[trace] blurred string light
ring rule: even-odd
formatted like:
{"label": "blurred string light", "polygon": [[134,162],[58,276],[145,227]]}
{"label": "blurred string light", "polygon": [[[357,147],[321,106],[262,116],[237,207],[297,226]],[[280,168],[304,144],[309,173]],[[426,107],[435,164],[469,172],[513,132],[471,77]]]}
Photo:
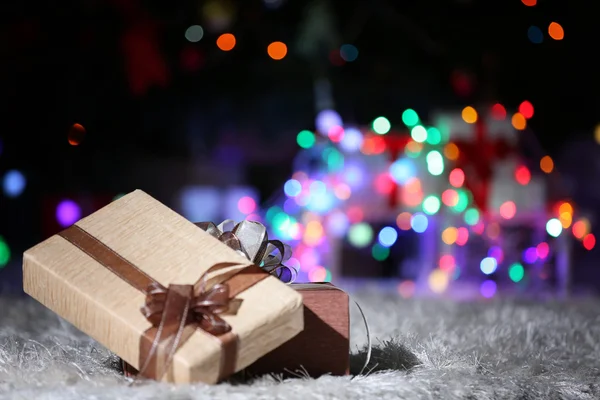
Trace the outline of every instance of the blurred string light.
{"label": "blurred string light", "polygon": [[60,202],[56,209],[56,218],[59,224],[63,227],[67,227],[74,224],[76,222],[81,218],[81,209],[79,205],[75,202],[67,199]]}
{"label": "blurred string light", "polygon": [[286,55],[288,50],[287,51],[287,47],[284,42],[276,41],[268,45],[267,50],[268,55],[274,60],[279,60],[283,59]]}
{"label": "blurred string light", "polygon": [[526,119],[530,119],[533,117],[534,113],[534,108],[531,102],[530,102],[526,100],[521,103],[518,108],[518,112]]}
{"label": "blurred string light", "polygon": [[372,126],[373,131],[378,134],[382,135],[387,133],[390,131],[391,127],[389,120],[384,117],[378,117],[373,121]]}
{"label": "blurred string light", "polygon": [[511,122],[513,127],[517,130],[522,130],[526,129],[527,123],[526,119],[524,115],[520,113],[515,113],[512,117]]}
{"label": "blurred string light", "polygon": [[221,35],[217,39],[216,43],[218,48],[223,51],[229,51],[233,49],[235,47],[236,43],[236,38],[233,34],[229,33],[225,33]]}
{"label": "blurred string light", "polygon": [[80,124],[77,123],[73,124],[69,130],[67,140],[68,138],[68,143],[73,146],[78,146],[83,141],[86,132],[84,127]]}
{"label": "blurred string light", "polygon": [[551,157],[549,156],[544,156],[540,161],[540,169],[544,172],[548,174],[552,172],[554,168],[554,163]]}
{"label": "blurred string light", "polygon": [[480,292],[483,297],[487,298],[491,298],[495,295],[497,290],[497,283],[491,280],[487,280],[483,282],[482,283],[480,287]]}
{"label": "blurred string light", "polygon": [[408,109],[403,112],[402,116],[402,120],[404,124],[408,127],[412,127],[418,124],[419,120],[418,114],[413,110],[412,109]]}
{"label": "blurred string light", "polygon": [[323,134],[327,134],[331,129],[335,127],[339,127],[343,126],[342,120],[339,114],[335,111],[330,109],[326,109],[319,112],[316,117],[315,124],[317,131]]}
{"label": "blurred string light", "polygon": [[21,195],[24,190],[26,186],[26,179],[24,175],[20,171],[16,170],[10,170],[5,173],[3,180],[3,191],[6,196],[11,198],[15,198]]}
{"label": "blurred string light", "polygon": [[0,269],[1,269],[7,265],[10,260],[11,254],[10,249],[4,238],[0,236]]}
{"label": "blurred string light", "polygon": [[555,22],[551,22],[549,25],[548,29],[548,33],[551,38],[558,41],[564,39],[564,30],[562,26],[559,23]]}
{"label": "blurred string light", "polygon": [[541,44],[543,41],[543,33],[541,29],[539,27],[535,26],[530,26],[527,32],[528,39],[533,43],[536,44]]}
{"label": "blurred string light", "polygon": [[340,47],[340,55],[343,60],[347,62],[351,62],[355,61],[358,57],[359,53],[357,48],[354,46],[350,44],[345,44]]}
{"label": "blurred string light", "polygon": [[461,114],[462,118],[466,123],[471,124],[477,122],[478,115],[476,111],[473,107],[469,106],[468,106],[463,109]]}
{"label": "blurred string light", "polygon": [[296,139],[299,146],[305,149],[307,149],[311,147],[316,143],[316,139],[314,134],[311,132],[307,130],[302,130],[304,131],[299,132]]}
{"label": "blurred string light", "polygon": [[185,33],[185,38],[190,42],[194,43],[198,42],[203,38],[204,34],[204,29],[199,25],[193,25],[189,27],[188,27]]}

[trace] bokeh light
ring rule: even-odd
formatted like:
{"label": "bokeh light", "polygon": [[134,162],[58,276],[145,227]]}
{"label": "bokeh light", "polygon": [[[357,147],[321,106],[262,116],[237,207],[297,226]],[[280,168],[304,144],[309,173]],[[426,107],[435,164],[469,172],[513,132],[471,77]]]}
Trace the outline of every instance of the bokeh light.
{"label": "bokeh light", "polygon": [[77,146],[82,143],[83,140],[85,136],[86,131],[85,128],[80,124],[77,123],[73,124],[69,130],[67,140],[68,138],[68,143],[73,146]]}
{"label": "bokeh light", "polygon": [[389,227],[385,227],[379,232],[378,239],[379,243],[383,246],[385,247],[389,247],[393,245],[396,241],[398,237],[398,232],[393,227],[387,226]]}
{"label": "bokeh light", "polygon": [[411,229],[411,221],[412,217],[411,213],[407,212],[402,212],[397,216],[396,221],[398,228],[404,231],[407,231]]}
{"label": "bokeh light", "polygon": [[243,196],[238,202],[238,208],[241,213],[245,214],[249,214],[253,213],[256,209],[256,204],[255,200],[251,197],[247,196]]}
{"label": "bokeh light", "polygon": [[535,26],[530,26],[527,32],[528,39],[535,44],[539,44],[543,42],[543,33],[541,29],[539,27]]}
{"label": "bokeh light", "polygon": [[390,175],[394,181],[400,184],[404,184],[416,176],[417,172],[416,166],[414,164],[410,159],[403,158],[398,160],[391,164],[390,169]]}
{"label": "bokeh light", "polygon": [[67,227],[74,224],[76,222],[81,218],[81,210],[78,204],[71,200],[62,200],[58,205],[56,211],[56,217],[59,224],[63,227]]}
{"label": "bokeh light", "polygon": [[390,124],[389,120],[384,117],[378,117],[373,121],[372,126],[373,131],[378,134],[385,134],[389,132],[391,128],[391,124]]}
{"label": "bokeh light", "polygon": [[8,170],[4,176],[3,181],[3,189],[4,193],[7,197],[14,198],[19,196],[24,191],[26,184],[26,179],[24,175],[20,171],[16,170]]}
{"label": "bokeh light", "polygon": [[512,118],[511,121],[513,127],[517,130],[523,130],[525,129],[527,125],[526,118],[520,113],[515,113]]}
{"label": "bokeh light", "polygon": [[416,213],[412,216],[411,221],[411,226],[414,231],[418,233],[422,233],[426,231],[428,226],[428,220],[426,216],[424,214],[420,213]]}
{"label": "bokeh light", "polygon": [[443,242],[448,245],[452,245],[456,242],[458,235],[458,229],[454,227],[448,227],[442,231],[442,233],[441,237]]}
{"label": "bokeh light", "polygon": [[463,246],[468,242],[469,236],[469,230],[465,227],[459,227],[457,231],[457,236],[456,241],[455,243],[459,246]]}
{"label": "bokeh light", "polygon": [[499,211],[502,218],[507,219],[512,219],[516,214],[517,209],[516,208],[516,204],[512,201],[508,201],[503,203],[500,207]]}
{"label": "bokeh light", "polygon": [[492,106],[491,111],[491,115],[493,119],[498,120],[503,120],[506,118],[507,114],[505,107],[501,104],[497,103]]}
{"label": "bokeh light", "polygon": [[526,249],[523,253],[523,260],[525,263],[532,264],[538,260],[537,249],[536,247],[531,247]]}
{"label": "bokeh light", "polygon": [[280,60],[284,58],[286,56],[287,52],[287,47],[284,42],[276,41],[268,45],[267,50],[268,55],[274,60]]}
{"label": "bokeh light", "polygon": [[537,0],[521,0],[524,5],[530,7],[532,7],[536,5],[537,4]]}
{"label": "bokeh light", "polygon": [[531,174],[529,170],[526,166],[522,165],[518,166],[515,170],[515,179],[518,183],[522,185],[526,185],[530,182],[531,178]]}
{"label": "bokeh light", "polygon": [[358,151],[361,147],[363,143],[363,134],[357,129],[353,127],[344,129],[344,134],[340,142],[340,146],[345,152],[352,153]]}
{"label": "bokeh light", "polygon": [[536,246],[536,249],[537,257],[541,259],[545,259],[549,256],[550,248],[548,244],[549,243],[543,242]]}
{"label": "bokeh light", "polygon": [[463,120],[467,123],[472,124],[476,122],[478,117],[478,115],[476,111],[473,107],[469,106],[466,106],[462,111],[461,115]]}
{"label": "bokeh light", "polygon": [[1,269],[7,265],[10,260],[11,256],[11,254],[10,249],[8,245],[5,241],[3,237],[0,237],[0,269]]}
{"label": "bokeh light", "polygon": [[427,131],[423,126],[419,125],[415,126],[411,129],[411,137],[414,141],[418,143],[422,143],[426,141],[427,139]]}
{"label": "bokeh light", "polygon": [[510,266],[508,270],[509,274],[509,278],[514,282],[517,283],[521,281],[524,277],[525,271],[523,266],[519,263],[515,263]]}
{"label": "bokeh light", "polygon": [[307,130],[304,130],[297,134],[297,142],[300,147],[307,149],[311,147],[315,144],[316,140],[315,134]]}
{"label": "bokeh light", "polygon": [[548,29],[548,33],[551,38],[558,41],[563,39],[564,37],[564,30],[562,26],[559,23],[555,22],[551,22],[549,25]]}
{"label": "bokeh light", "polygon": [[447,289],[449,282],[449,274],[441,269],[434,269],[430,274],[428,278],[428,283],[430,288],[434,293],[439,294],[443,293]]}
{"label": "bokeh light", "polygon": [[398,292],[401,297],[405,299],[412,297],[414,294],[416,289],[416,285],[413,281],[408,280],[401,282],[398,286]]}
{"label": "bokeh light", "polygon": [[354,45],[350,44],[345,44],[340,47],[340,55],[343,60],[347,62],[351,62],[355,61],[358,57],[359,53],[357,48]]}
{"label": "bokeh light", "polygon": [[204,34],[204,29],[199,25],[193,25],[189,27],[188,27],[186,31],[185,32],[185,37],[188,41],[193,43],[198,42],[203,38]]}
{"label": "bokeh light", "polygon": [[554,163],[551,157],[549,156],[544,156],[540,161],[540,168],[543,172],[548,173],[548,174],[552,172],[554,168]]}
{"label": "bokeh light", "polygon": [[488,298],[492,298],[495,294],[497,290],[497,283],[491,280],[487,280],[483,282],[482,283],[480,287],[480,292],[483,297]]}
{"label": "bokeh light", "polygon": [[332,128],[339,126],[343,126],[342,120],[340,116],[336,111],[329,109],[325,109],[318,113],[315,120],[315,124],[317,131],[323,134],[327,134]]}
{"label": "bokeh light", "polygon": [[418,114],[413,110],[412,109],[408,109],[403,112],[402,116],[402,120],[404,124],[408,127],[412,127],[418,124],[419,120]]}
{"label": "bokeh light", "polygon": [[488,275],[493,274],[496,270],[498,266],[498,262],[495,258],[491,257],[485,257],[480,263],[480,269],[484,274]]}
{"label": "bokeh light", "polygon": [[557,219],[556,218],[552,218],[547,222],[546,226],[546,230],[549,235],[553,237],[559,237],[563,230],[561,222]]}
{"label": "bokeh light", "polygon": [[526,119],[530,119],[533,117],[534,113],[534,108],[531,102],[530,102],[526,100],[519,105],[518,112]]}
{"label": "bokeh light", "polygon": [[586,250],[591,250],[595,247],[596,241],[595,237],[593,234],[589,233],[583,238],[583,245]]}
{"label": "bokeh light", "polygon": [[439,211],[440,207],[440,201],[438,197],[434,195],[429,195],[431,196],[426,197],[423,202],[423,211],[427,214],[431,215],[435,214]]}
{"label": "bokeh light", "polygon": [[444,153],[445,157],[452,161],[458,160],[460,153],[459,149],[457,145],[453,143],[448,143],[444,148]]}
{"label": "bokeh light", "polygon": [[236,39],[234,35],[230,33],[225,33],[221,35],[220,35],[217,40],[217,46],[220,50],[225,51],[229,51],[233,49],[235,47],[236,43]]}
{"label": "bokeh light", "polygon": [[373,231],[370,225],[363,223],[358,223],[351,226],[348,232],[348,239],[350,243],[354,246],[358,248],[363,248],[369,245],[373,238]]}
{"label": "bokeh light", "polygon": [[449,177],[449,183],[453,186],[457,188],[459,188],[463,186],[465,179],[465,175],[463,170],[459,168],[455,168],[450,172]]}

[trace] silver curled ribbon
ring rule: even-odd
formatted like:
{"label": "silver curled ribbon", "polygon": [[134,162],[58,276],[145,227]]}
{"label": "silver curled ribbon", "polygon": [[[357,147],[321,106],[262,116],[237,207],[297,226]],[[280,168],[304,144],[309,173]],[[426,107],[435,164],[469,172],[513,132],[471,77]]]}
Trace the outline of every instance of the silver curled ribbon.
{"label": "silver curled ribbon", "polygon": [[[199,222],[194,224],[199,227],[248,259],[260,267],[265,271],[277,277],[285,283],[293,283],[297,276],[298,271],[294,268],[283,264],[290,259],[292,254],[292,250],[290,246],[278,240],[269,240],[267,229],[264,225],[258,222],[246,220],[236,223],[232,220],[228,219],[217,225],[212,222]],[[287,271],[289,277],[285,276]]]}

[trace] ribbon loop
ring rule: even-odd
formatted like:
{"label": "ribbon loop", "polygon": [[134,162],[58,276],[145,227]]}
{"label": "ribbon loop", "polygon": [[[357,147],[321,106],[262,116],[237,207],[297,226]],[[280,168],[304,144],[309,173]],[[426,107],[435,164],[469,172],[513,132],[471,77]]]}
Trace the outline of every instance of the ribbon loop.
{"label": "ribbon loop", "polygon": [[295,280],[297,273],[296,269],[283,264],[291,258],[292,250],[290,246],[278,240],[269,240],[267,230],[265,226],[258,222],[245,220],[236,224],[233,220],[226,220],[218,225],[208,221],[196,223],[196,225],[245,257],[260,267],[266,272],[275,276],[286,283],[291,283]]}

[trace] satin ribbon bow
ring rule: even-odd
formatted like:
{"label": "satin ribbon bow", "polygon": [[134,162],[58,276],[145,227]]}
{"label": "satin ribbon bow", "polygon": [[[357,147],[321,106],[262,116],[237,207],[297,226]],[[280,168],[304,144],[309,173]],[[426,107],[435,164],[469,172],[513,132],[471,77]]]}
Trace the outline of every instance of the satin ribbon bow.
{"label": "satin ribbon bow", "polygon": [[[291,247],[278,240],[269,240],[266,227],[259,222],[246,220],[236,223],[232,220],[226,220],[217,226],[212,222],[200,222],[195,224],[257,265],[267,272],[277,277],[287,283],[292,283],[295,279],[297,275],[296,269],[282,264],[290,259],[292,254]],[[289,271],[289,278],[284,276],[285,271]]]}
{"label": "satin ribbon bow", "polygon": [[[229,286],[224,284],[217,284],[207,291],[201,291],[199,294],[189,298],[188,311],[184,322],[185,326],[196,322],[202,330],[214,335],[218,335],[231,331],[231,326],[218,315],[228,312],[230,303],[229,294]],[[142,314],[155,327],[159,327],[165,308],[169,289],[153,282],[147,290],[147,294],[144,306],[141,309]],[[178,285],[181,286],[188,286],[187,291],[193,290],[192,285]]]}
{"label": "satin ribbon bow", "polygon": [[[241,300],[230,299],[230,288],[228,284],[216,284],[207,289],[206,284],[208,274],[215,271],[235,267],[236,263],[219,263],[210,268],[203,274],[195,285],[185,284],[170,284],[167,288],[157,282],[151,283],[145,291],[146,295],[145,303],[140,311],[153,327],[151,340],[144,342],[148,345],[141,353],[146,354],[145,359],[140,364],[140,376],[144,376],[148,370],[150,375],[160,379],[168,369],[178,348],[190,337],[193,331],[198,328],[216,337],[229,333],[232,328],[220,315],[227,313],[235,313]],[[185,329],[190,326],[195,329]]]}

